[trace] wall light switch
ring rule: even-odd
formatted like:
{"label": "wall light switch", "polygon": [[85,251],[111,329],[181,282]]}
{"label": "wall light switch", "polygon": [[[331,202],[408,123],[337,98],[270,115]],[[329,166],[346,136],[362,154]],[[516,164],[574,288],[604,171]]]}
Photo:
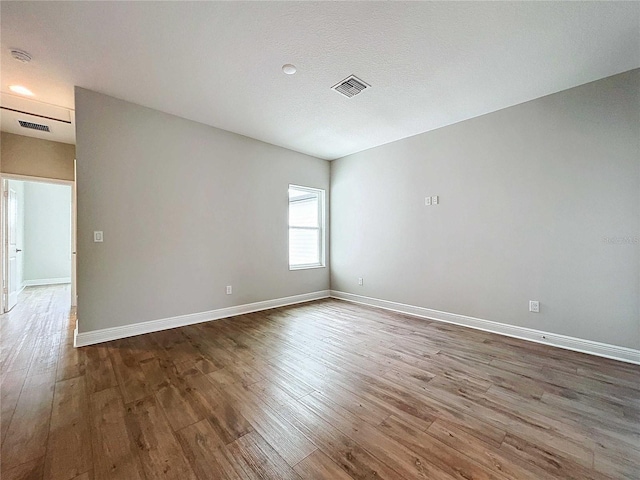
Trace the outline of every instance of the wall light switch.
{"label": "wall light switch", "polygon": [[539,313],[539,301],[530,301],[529,304],[529,311],[535,313]]}
{"label": "wall light switch", "polygon": [[439,196],[436,195],[431,197],[431,201],[432,205],[436,205],[439,204]]}
{"label": "wall light switch", "polygon": [[431,197],[425,197],[425,204],[426,206],[430,206],[432,204],[432,200]]}
{"label": "wall light switch", "polygon": [[103,242],[103,231],[94,231],[94,242],[99,243]]}

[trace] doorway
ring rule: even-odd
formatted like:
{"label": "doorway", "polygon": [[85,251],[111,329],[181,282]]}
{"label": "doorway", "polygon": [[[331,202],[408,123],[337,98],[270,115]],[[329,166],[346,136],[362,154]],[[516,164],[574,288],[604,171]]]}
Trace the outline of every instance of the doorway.
{"label": "doorway", "polygon": [[1,314],[9,311],[18,303],[22,289],[48,285],[70,285],[71,303],[74,307],[76,303],[75,274],[75,187],[74,182],[8,175],[2,175],[2,277],[3,285]]}

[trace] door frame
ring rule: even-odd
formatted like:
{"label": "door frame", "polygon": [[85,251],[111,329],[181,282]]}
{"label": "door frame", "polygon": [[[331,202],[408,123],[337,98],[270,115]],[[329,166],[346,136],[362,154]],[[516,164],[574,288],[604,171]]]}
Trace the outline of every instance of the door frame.
{"label": "door frame", "polygon": [[0,250],[1,254],[2,280],[2,289],[0,297],[0,314],[5,312],[8,301],[8,293],[6,288],[8,284],[8,268],[9,258],[7,237],[8,203],[6,195],[8,194],[8,180],[25,181],[71,186],[72,209],[71,214],[71,301],[72,308],[77,306],[77,280],[76,276],[77,260],[77,208],[76,185],[76,181],[2,173],[0,176],[0,237],[2,244]]}

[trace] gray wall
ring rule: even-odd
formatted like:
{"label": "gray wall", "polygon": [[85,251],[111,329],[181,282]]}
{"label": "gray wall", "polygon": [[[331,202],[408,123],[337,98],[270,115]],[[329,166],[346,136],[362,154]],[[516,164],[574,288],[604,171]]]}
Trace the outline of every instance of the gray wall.
{"label": "gray wall", "polygon": [[71,275],[71,186],[36,182],[24,182],[24,281],[37,280],[64,279],[70,279]]}
{"label": "gray wall", "polygon": [[[331,289],[633,348],[640,348],[640,118],[640,71],[635,70],[447,127],[339,159],[331,164]],[[424,206],[424,196],[440,195],[440,206]],[[528,313],[528,300],[541,301],[541,313]],[[357,277],[364,277],[364,286],[358,287]]]}
{"label": "gray wall", "polygon": [[[84,89],[76,88],[78,231],[78,319],[82,332],[329,289],[329,268],[295,271],[288,270],[287,233],[288,184],[292,183],[329,190],[329,168],[328,162],[136,105]],[[93,243],[93,230],[104,230],[104,243]],[[233,295],[225,295],[225,285],[233,285]]]}

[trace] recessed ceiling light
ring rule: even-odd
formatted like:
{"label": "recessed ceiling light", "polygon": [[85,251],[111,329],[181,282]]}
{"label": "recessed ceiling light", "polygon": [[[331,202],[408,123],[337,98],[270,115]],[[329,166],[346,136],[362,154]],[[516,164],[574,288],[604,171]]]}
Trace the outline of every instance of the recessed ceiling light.
{"label": "recessed ceiling light", "polygon": [[292,75],[296,73],[297,70],[295,66],[291,64],[286,64],[282,66],[282,68],[283,72],[288,75]]}
{"label": "recessed ceiling light", "polygon": [[33,92],[31,91],[27,88],[23,86],[17,85],[13,85],[8,87],[13,92],[21,95],[30,96],[34,96]]}

